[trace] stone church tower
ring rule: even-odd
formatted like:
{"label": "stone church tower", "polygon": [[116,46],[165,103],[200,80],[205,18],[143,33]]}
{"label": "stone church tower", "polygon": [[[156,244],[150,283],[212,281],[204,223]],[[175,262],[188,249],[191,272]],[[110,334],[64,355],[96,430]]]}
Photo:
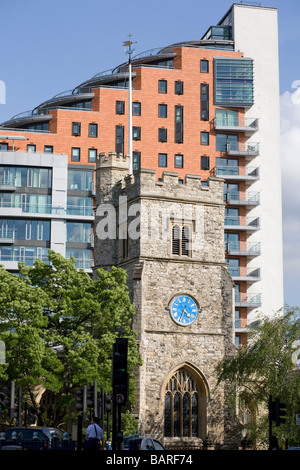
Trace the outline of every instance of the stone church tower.
{"label": "stone church tower", "polygon": [[224,389],[216,386],[215,367],[219,360],[234,353],[234,333],[233,284],[224,260],[224,225],[223,180],[216,178],[209,178],[207,186],[201,184],[200,176],[186,175],[184,184],[179,184],[177,173],[165,172],[158,181],[154,170],[142,170],[128,177],[128,158],[112,154],[100,154],[96,171],[97,198],[95,248],[95,267],[109,269],[113,264],[127,271],[129,292],[136,311],[133,327],[138,333],[139,346],[143,363],[136,375],[137,392],[135,410],[139,423],[139,434],[155,436],[164,442],[166,446],[185,443],[198,445],[209,436],[214,442],[224,442],[228,425]]}

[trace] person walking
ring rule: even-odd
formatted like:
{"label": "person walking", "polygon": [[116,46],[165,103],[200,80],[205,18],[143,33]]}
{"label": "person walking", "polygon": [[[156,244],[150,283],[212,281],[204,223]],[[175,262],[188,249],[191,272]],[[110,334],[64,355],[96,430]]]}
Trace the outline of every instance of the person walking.
{"label": "person walking", "polygon": [[86,442],[84,448],[86,450],[101,450],[104,434],[102,429],[99,425],[99,420],[97,417],[93,417],[92,421],[91,419],[91,424],[87,427],[86,432],[87,441]]}

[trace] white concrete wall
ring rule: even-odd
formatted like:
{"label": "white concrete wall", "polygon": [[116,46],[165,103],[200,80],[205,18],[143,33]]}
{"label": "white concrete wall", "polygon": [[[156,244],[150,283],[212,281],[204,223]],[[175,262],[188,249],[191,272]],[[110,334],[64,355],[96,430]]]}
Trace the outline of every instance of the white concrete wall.
{"label": "white concrete wall", "polygon": [[260,155],[249,162],[249,166],[260,166],[260,180],[251,186],[250,191],[259,191],[261,195],[261,205],[250,212],[249,216],[259,214],[261,222],[261,230],[249,240],[261,240],[261,256],[252,260],[251,265],[261,267],[262,280],[249,287],[249,292],[261,291],[262,301],[261,311],[265,314],[270,315],[279,309],[283,307],[283,271],[282,248],[282,205],[281,182],[280,137],[279,76],[277,9],[234,4],[233,9],[233,31],[235,43],[235,50],[243,52],[245,57],[254,59],[254,81],[255,103],[247,112],[245,116],[259,118],[259,131],[251,137],[251,141],[260,143]]}

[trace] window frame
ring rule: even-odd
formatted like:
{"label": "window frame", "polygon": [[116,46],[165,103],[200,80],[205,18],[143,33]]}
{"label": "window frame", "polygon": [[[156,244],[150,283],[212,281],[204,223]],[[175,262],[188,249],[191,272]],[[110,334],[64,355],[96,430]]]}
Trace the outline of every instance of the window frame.
{"label": "window frame", "polygon": [[[88,161],[92,163],[95,163],[97,159],[97,154],[98,152],[96,148],[89,148],[88,151]],[[90,155],[92,151],[95,152],[96,156],[95,154],[95,159],[91,158],[93,159],[91,159]]]}
{"label": "window frame", "polygon": [[[200,62],[200,72],[203,73],[209,73],[209,60],[207,59],[201,59]],[[205,64],[205,68],[204,66]]]}
{"label": "window frame", "polygon": [[[72,147],[71,150],[71,161],[74,162],[80,162],[81,156],[81,148],[79,147]],[[78,150],[78,159],[74,158],[74,156],[73,152],[75,151]]]}
{"label": "window frame", "polygon": [[158,117],[164,119],[168,117],[168,108],[167,104],[163,103],[159,103],[158,106]]}
{"label": "window frame", "polygon": [[120,115],[124,115],[125,113],[125,101],[123,100],[116,100],[116,111],[115,109],[116,114]]}
{"label": "window frame", "polygon": [[210,157],[207,155],[201,155],[201,170],[204,171],[209,171],[210,167]]}
{"label": "window frame", "polygon": [[[136,101],[132,103],[132,115],[135,116],[141,116],[141,102]],[[139,108],[136,111],[135,107]]]}
{"label": "window frame", "polygon": [[158,82],[158,93],[165,94],[167,94],[167,80],[163,79],[159,79]]}
{"label": "window frame", "polygon": [[[200,136],[200,143],[201,145],[205,145],[207,146],[209,145],[210,135],[208,131],[201,131]],[[203,138],[205,136],[207,137],[207,141],[205,142]]]}
{"label": "window frame", "polygon": [[[132,129],[132,136],[133,140],[140,141],[141,139],[141,126],[133,126]],[[136,132],[136,137],[135,135]]]}
{"label": "window frame", "polygon": [[158,141],[161,142],[167,142],[167,128],[158,128]]}
{"label": "window frame", "polygon": [[[168,164],[168,157],[167,153],[159,153],[158,156],[158,167],[162,167],[166,168]],[[165,164],[161,164],[162,158],[166,159],[165,160]]]}
{"label": "window frame", "polygon": [[174,93],[178,95],[183,95],[184,83],[182,80],[178,80],[174,82]]}
{"label": "window frame", "polygon": [[[93,138],[97,138],[98,136],[98,123],[89,123],[89,137]],[[95,133],[91,132],[91,126],[95,126],[96,133],[95,131]]]}
{"label": "window frame", "polygon": [[[184,155],[182,154],[175,154],[174,157],[174,168],[182,168],[180,169],[184,168]],[[177,160],[177,157],[181,157],[181,164],[178,164],[176,160]]]}
{"label": "window frame", "polygon": [[76,122],[72,122],[72,136],[81,136],[81,122],[80,122],[74,121]]}

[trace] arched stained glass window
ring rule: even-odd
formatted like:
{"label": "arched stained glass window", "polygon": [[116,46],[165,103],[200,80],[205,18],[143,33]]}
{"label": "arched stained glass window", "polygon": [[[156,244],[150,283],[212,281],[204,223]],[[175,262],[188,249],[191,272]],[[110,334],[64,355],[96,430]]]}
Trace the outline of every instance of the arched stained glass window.
{"label": "arched stained glass window", "polygon": [[166,387],[164,401],[165,405],[164,416],[164,423],[165,437],[199,437],[200,398],[200,389],[196,380],[184,369],[179,369],[168,381]]}

